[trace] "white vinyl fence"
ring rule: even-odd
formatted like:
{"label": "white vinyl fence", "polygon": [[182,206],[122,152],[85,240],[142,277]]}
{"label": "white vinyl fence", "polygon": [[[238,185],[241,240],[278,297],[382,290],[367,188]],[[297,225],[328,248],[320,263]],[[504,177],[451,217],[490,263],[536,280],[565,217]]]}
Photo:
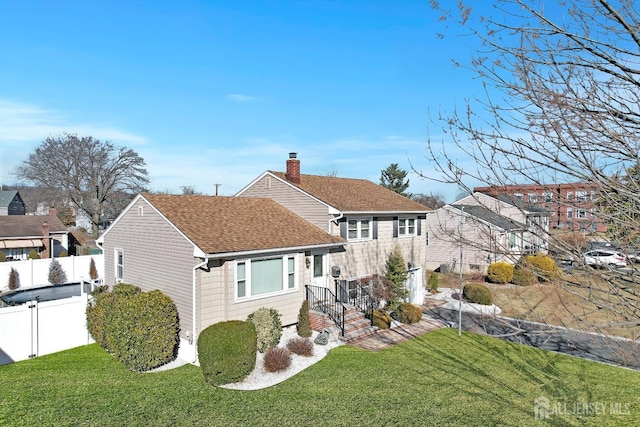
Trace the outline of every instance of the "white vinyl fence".
{"label": "white vinyl fence", "polygon": [[[0,262],[0,293],[8,291],[9,276],[12,267],[18,272],[19,284],[19,289],[37,287],[51,285],[48,281],[49,267],[51,263],[51,259],[34,259],[36,260],[13,261]],[[89,275],[91,258],[93,258],[99,278],[104,278],[104,269],[103,254],[97,255],[72,256],[55,258],[60,264],[65,273],[69,283],[78,283],[84,280],[87,281],[90,279]]]}
{"label": "white vinyl fence", "polygon": [[39,303],[34,301],[17,306],[0,308],[0,364],[6,364],[89,344],[94,342],[87,330],[86,323],[86,308],[88,300],[88,294],[73,297]]}

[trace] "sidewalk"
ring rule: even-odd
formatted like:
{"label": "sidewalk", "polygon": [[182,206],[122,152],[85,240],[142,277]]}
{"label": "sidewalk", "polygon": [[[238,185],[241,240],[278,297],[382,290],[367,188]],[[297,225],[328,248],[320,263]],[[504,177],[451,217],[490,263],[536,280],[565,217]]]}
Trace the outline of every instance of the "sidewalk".
{"label": "sidewalk", "polygon": [[349,345],[371,351],[378,351],[427,333],[445,326],[442,322],[436,320],[423,317],[418,323],[412,324],[404,324],[388,329],[381,329],[370,335],[348,342]]}

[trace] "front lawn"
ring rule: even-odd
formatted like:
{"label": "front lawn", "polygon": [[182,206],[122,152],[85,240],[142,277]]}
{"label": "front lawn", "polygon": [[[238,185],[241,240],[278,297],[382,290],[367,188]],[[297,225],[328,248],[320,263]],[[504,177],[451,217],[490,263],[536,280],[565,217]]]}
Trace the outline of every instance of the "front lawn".
{"label": "front lawn", "polygon": [[[189,365],[169,371],[145,374],[131,373],[95,344],[0,367],[0,425],[20,426],[47,425],[153,426],[174,425],[232,426],[253,425],[265,426],[450,425],[640,425],[640,373],[505,342],[484,336],[465,333],[459,338],[454,329],[441,329],[380,352],[371,352],[347,346],[338,347],[320,362],[281,384],[263,390],[243,391],[215,388],[206,384],[198,367]],[[547,398],[551,418],[544,422],[534,419],[535,400],[540,397]]]}

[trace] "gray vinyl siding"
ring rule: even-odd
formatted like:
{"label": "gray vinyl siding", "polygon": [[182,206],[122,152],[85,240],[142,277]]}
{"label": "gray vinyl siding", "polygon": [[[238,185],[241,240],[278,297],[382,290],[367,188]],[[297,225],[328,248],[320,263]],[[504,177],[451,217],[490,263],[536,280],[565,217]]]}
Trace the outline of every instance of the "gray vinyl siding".
{"label": "gray vinyl siding", "polygon": [[199,319],[197,327],[199,333],[208,326],[222,321],[237,320],[246,320],[248,315],[263,307],[276,309],[281,315],[281,321],[284,326],[297,323],[297,317],[302,303],[305,298],[305,284],[308,284],[308,271],[304,263],[304,253],[297,253],[298,267],[297,271],[298,289],[272,296],[259,297],[244,301],[238,302],[234,300],[235,290],[235,260],[210,262],[210,272],[199,271],[198,276],[200,285],[198,302],[199,308]]}
{"label": "gray vinyl siding", "polygon": [[[332,217],[328,214],[328,209],[327,205],[317,201],[304,193],[277,179],[268,175],[263,177],[245,190],[240,196],[243,197],[265,197],[274,200],[283,206],[297,214],[326,232],[331,232],[331,228],[328,223]],[[266,184],[270,179],[270,185]]]}
{"label": "gray vinyl siding", "polygon": [[[153,210],[144,200],[140,199],[137,203],[124,213],[120,219],[107,233],[104,238],[105,285],[115,285],[115,248],[122,249],[124,262],[123,273],[123,281],[138,286],[144,291],[158,289],[172,298],[178,310],[180,320],[181,336],[186,338],[186,331],[192,332],[192,298],[193,268],[199,261],[193,257],[193,245],[162,217]],[[139,216],[138,207],[143,208],[143,214]]]}
{"label": "gray vinyl siding", "polygon": [[[408,237],[393,237],[394,222],[393,217],[377,217],[378,223],[377,239],[365,241],[348,242],[346,252],[330,254],[330,263],[341,268],[341,279],[359,277],[371,274],[384,274],[388,257],[394,247],[398,246],[406,262],[416,267],[426,267],[426,251],[424,235]],[[419,219],[421,223],[425,219]],[[421,227],[424,231],[423,223]]]}

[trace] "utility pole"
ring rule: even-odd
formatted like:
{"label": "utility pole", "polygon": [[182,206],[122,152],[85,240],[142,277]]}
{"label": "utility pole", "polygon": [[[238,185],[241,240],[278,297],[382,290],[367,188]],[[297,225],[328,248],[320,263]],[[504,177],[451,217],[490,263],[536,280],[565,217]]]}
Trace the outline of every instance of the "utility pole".
{"label": "utility pole", "polygon": [[218,196],[219,194],[219,187],[222,185],[217,183],[213,185],[215,185],[215,196]]}
{"label": "utility pole", "polygon": [[459,247],[460,254],[459,255],[459,291],[458,296],[459,300],[458,325],[458,335],[461,336],[462,326],[461,327],[462,319],[462,305],[463,291],[462,287],[463,279],[462,269],[463,253],[463,228],[464,220],[463,216],[464,212],[464,206],[462,206],[460,211],[460,215],[459,234],[460,234]]}

